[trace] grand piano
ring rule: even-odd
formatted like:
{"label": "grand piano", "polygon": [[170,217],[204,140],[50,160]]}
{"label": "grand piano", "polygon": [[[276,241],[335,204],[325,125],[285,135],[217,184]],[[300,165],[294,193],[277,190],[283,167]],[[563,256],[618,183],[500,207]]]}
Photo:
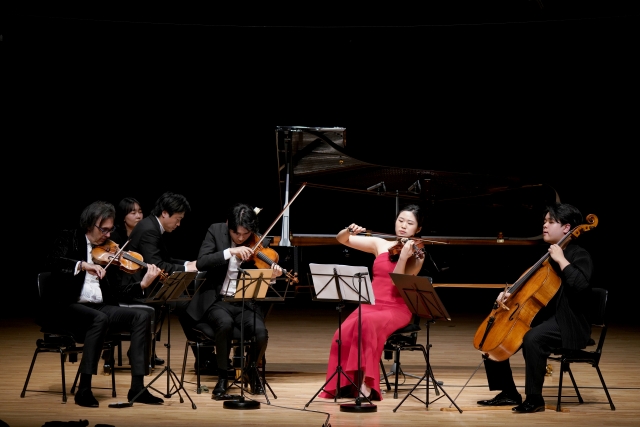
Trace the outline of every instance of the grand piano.
{"label": "grand piano", "polygon": [[479,292],[490,292],[489,301],[481,307],[488,310],[498,288],[512,283],[544,254],[544,248],[541,234],[542,208],[561,199],[552,187],[521,176],[413,168],[375,164],[360,159],[360,153],[348,146],[346,127],[277,126],[275,132],[283,211],[280,236],[273,236],[272,247],[276,247],[281,256],[280,264],[297,272],[299,276],[297,291],[310,290],[308,263],[328,263],[371,266],[374,257],[339,245],[335,238],[336,232],[353,222],[363,225],[374,234],[389,235],[390,242],[394,240],[393,224],[398,210],[407,203],[419,203],[427,209],[420,238],[430,240],[425,245],[427,257],[420,275],[432,276],[436,287],[444,288],[443,293],[458,293],[463,287],[467,299],[475,299]]}

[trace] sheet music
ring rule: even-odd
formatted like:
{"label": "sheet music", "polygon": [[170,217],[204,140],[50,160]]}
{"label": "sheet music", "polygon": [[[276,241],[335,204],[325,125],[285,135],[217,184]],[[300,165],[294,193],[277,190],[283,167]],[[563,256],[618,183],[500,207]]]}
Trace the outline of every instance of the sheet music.
{"label": "sheet music", "polygon": [[[371,284],[371,280],[367,267],[329,264],[327,265],[310,263],[309,266],[317,299],[341,301],[340,300],[356,302],[369,303],[375,306],[375,298]],[[361,286],[362,296],[360,300],[358,291]],[[336,285],[336,276],[334,273],[334,267],[337,274],[338,285]]]}
{"label": "sheet music", "polygon": [[243,299],[257,299],[261,300],[265,299],[273,271],[272,269],[250,269],[246,270],[238,271],[237,286],[234,296],[224,298],[225,301],[242,301]]}

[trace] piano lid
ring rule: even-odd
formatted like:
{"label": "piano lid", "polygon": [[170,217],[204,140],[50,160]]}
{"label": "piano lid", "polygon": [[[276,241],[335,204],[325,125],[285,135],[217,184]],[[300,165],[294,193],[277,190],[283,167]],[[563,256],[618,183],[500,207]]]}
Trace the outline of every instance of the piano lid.
{"label": "piano lid", "polygon": [[278,169],[283,192],[294,191],[304,183],[309,187],[298,196],[308,202],[299,205],[312,206],[312,211],[299,212],[292,206],[289,235],[332,234],[352,222],[357,222],[372,230],[383,233],[394,233],[392,228],[397,209],[408,203],[418,203],[427,208],[421,237],[441,236],[450,239],[462,239],[494,241],[501,232],[504,239],[540,240],[541,212],[545,206],[560,199],[555,190],[548,185],[528,181],[523,177],[387,166],[369,163],[358,158],[358,153],[348,148],[347,131],[345,127],[276,127],[278,158]]}

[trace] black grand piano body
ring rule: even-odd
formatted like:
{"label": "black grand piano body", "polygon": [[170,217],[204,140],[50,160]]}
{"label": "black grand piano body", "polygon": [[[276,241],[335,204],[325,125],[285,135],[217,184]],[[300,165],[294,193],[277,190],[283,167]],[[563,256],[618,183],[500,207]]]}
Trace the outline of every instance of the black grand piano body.
{"label": "black grand piano body", "polygon": [[287,127],[276,127],[279,174],[284,206],[304,183],[304,188],[283,216],[280,236],[275,236],[272,245],[280,252],[281,266],[299,272],[299,291],[309,286],[307,265],[312,262],[371,266],[374,256],[347,248],[337,243],[334,235],[353,221],[377,233],[394,235],[393,224],[398,210],[407,203],[418,203],[427,209],[420,237],[438,242],[426,244],[427,258],[420,274],[433,277],[435,284],[442,288],[444,298],[466,287],[464,300],[472,304],[485,297],[486,303],[480,304],[480,311],[488,311],[499,287],[512,283],[543,254],[544,248],[541,233],[543,207],[561,198],[552,187],[519,176],[484,173],[466,173],[379,165],[360,160],[348,148],[346,127]]}

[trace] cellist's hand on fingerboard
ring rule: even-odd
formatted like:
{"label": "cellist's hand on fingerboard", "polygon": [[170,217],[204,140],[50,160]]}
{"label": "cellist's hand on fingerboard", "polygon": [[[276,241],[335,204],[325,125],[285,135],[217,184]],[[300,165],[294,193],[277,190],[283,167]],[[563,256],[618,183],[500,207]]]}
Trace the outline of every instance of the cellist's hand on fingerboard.
{"label": "cellist's hand on fingerboard", "polygon": [[504,290],[499,295],[497,299],[498,304],[505,310],[509,311],[510,309],[504,303],[505,300],[510,296],[509,289],[510,288],[508,284],[506,284]]}

